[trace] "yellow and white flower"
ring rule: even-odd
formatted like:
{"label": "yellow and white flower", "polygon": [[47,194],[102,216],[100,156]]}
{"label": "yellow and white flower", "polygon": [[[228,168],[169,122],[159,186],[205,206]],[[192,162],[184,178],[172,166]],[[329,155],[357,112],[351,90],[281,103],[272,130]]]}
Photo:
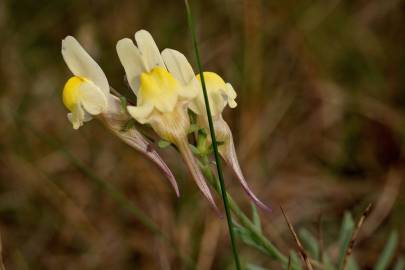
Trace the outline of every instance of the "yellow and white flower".
{"label": "yellow and white flower", "polygon": [[72,124],[74,129],[77,129],[82,126],[84,122],[91,120],[92,116],[100,114],[107,109],[108,105],[109,85],[106,76],[100,67],[82,47],[75,38],[71,36],[67,36],[62,42],[62,55],[68,67],[74,75],[67,82],[63,90],[63,103],[70,112],[68,118]]}
{"label": "yellow and white flower", "polygon": [[127,106],[128,113],[141,124],[150,124],[157,134],[164,139],[176,145],[181,153],[192,175],[198,186],[216,210],[215,202],[188,144],[187,135],[190,126],[190,122],[187,110],[188,106],[198,94],[198,84],[191,66],[184,55],[177,51],[170,49],[166,49],[160,52],[150,33],[144,30],[141,30],[135,33],[136,46],[131,39],[125,38],[117,42],[117,52],[120,60],[125,70],[127,79],[131,88],[137,97],[137,106]]}
{"label": "yellow and white flower", "polygon": [[[208,96],[211,112],[213,119],[217,119],[222,116],[222,112],[227,104],[230,108],[234,108],[238,105],[235,101],[237,95],[234,89],[230,83],[226,83],[219,75],[213,72],[204,72],[203,74]],[[194,101],[190,103],[189,108],[198,115],[205,116],[204,119],[206,119],[206,110],[203,92],[201,88],[199,88],[198,94]],[[196,77],[199,82],[199,87],[201,87],[201,76],[199,73]]]}
{"label": "yellow and white flower", "polygon": [[186,136],[189,125],[189,121],[187,113],[187,105],[197,94],[196,82],[192,68],[184,56],[180,52],[166,48],[161,54],[150,33],[144,30],[140,30],[135,35],[136,47],[132,40],[127,38],[120,40],[117,44],[117,51],[121,62],[125,70],[128,82],[131,88],[137,97],[137,106],[128,106],[128,111],[132,117],[142,124],[149,123],[161,137],[173,143],[177,140]]}
{"label": "yellow and white flower", "polygon": [[179,190],[175,179],[171,171],[155,150],[151,147],[151,143],[139,132],[134,128],[122,132],[122,128],[130,118],[124,111],[122,113],[120,99],[110,93],[110,87],[107,79],[101,68],[83,48],[75,38],[71,36],[67,36],[62,42],[62,54],[65,61],[74,76],[69,79],[66,83],[63,90],[63,102],[69,111],[68,118],[73,125],[74,130],[82,126],[84,122],[89,121],[93,116],[97,116],[109,129],[123,141],[130,146],[141,152],[154,162],[162,171],[173,187],[178,197],[179,195]]}
{"label": "yellow and white flower", "polygon": [[[228,125],[222,117],[222,112],[227,105],[231,108],[235,108],[237,104],[234,99],[238,96],[230,83],[226,83],[220,76],[212,72],[203,72],[206,88],[212,117],[217,140],[223,143],[217,147],[222,157],[231,168],[235,175],[250,198],[260,207],[270,212],[270,208],[259,200],[256,195],[252,192],[246,181],[239,164],[236,153],[232,133]],[[196,77],[200,82],[199,86],[200,88],[199,93],[192,103],[190,103],[189,108],[197,114],[197,124],[209,131],[209,127],[203,92],[201,88],[201,78],[199,73]]]}

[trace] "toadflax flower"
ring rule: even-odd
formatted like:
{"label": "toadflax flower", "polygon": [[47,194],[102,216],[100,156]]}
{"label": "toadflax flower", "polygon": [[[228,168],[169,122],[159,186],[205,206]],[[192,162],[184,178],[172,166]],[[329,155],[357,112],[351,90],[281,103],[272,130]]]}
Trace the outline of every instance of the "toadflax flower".
{"label": "toadflax flower", "polygon": [[150,125],[160,137],[176,145],[187,165],[196,183],[202,192],[207,198],[215,209],[217,209],[215,202],[188,144],[187,136],[190,125],[190,121],[187,110],[189,103],[198,95],[198,82],[190,65],[184,55],[177,51],[170,49],[166,49],[160,52],[150,33],[144,30],[141,30],[135,33],[136,46],[131,39],[125,38],[117,42],[117,52],[120,60],[124,68],[129,85],[137,97],[137,106],[127,106],[128,113],[140,123]]}
{"label": "toadflax flower", "polygon": [[73,36],[67,36],[62,42],[62,55],[67,65],[74,75],[66,83],[63,90],[63,103],[70,112],[68,118],[75,130],[82,126],[84,122],[92,119],[92,116],[99,114],[106,110],[108,105],[109,85],[106,76],[100,67],[81,46]]}
{"label": "toadflax flower", "polygon": [[[230,83],[225,83],[223,79],[218,75],[212,72],[204,72],[203,74],[209,101],[214,126],[217,140],[223,143],[217,147],[220,153],[220,154],[225,161],[232,169],[242,186],[251,199],[260,207],[265,210],[270,211],[270,208],[259,200],[249,187],[241,170],[237,157],[233,139],[232,133],[228,125],[222,117],[222,112],[227,105],[234,109],[237,105],[235,99],[237,95],[235,91]],[[192,111],[197,114],[197,122],[198,126],[203,127],[209,130],[208,118],[204,100],[203,93],[200,82],[199,85],[200,89],[197,96],[189,106]],[[201,80],[200,73],[196,77],[199,81]]]}
{"label": "toadflax flower", "polygon": [[63,90],[63,103],[70,112],[67,117],[72,124],[74,129],[80,128],[84,123],[95,117],[99,118],[111,131],[127,144],[144,154],[156,164],[160,168],[175,190],[178,197],[179,195],[179,190],[175,179],[170,170],[155,150],[151,147],[151,143],[134,128],[123,131],[122,128],[130,119],[129,115],[121,110],[121,104],[120,99],[110,93],[110,87],[107,79],[101,68],[83,48],[75,38],[71,36],[67,36],[62,42],[62,55],[68,67],[74,75],[66,83]]}

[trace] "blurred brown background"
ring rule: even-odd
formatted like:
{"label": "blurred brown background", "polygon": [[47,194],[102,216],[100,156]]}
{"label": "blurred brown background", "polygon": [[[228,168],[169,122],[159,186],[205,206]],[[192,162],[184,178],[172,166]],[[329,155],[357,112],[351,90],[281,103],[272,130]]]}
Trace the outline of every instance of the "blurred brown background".
{"label": "blurred brown background", "polygon": [[[345,210],[350,210],[356,218],[370,201],[375,204],[374,210],[364,226],[362,236],[354,253],[363,269],[370,269],[391,230],[397,229],[401,234],[400,251],[404,252],[405,214],[404,172],[405,112],[405,2],[400,0],[327,0],[311,1],[210,0],[191,2],[196,19],[204,69],[215,71],[232,83],[238,94],[238,108],[227,111],[226,118],[233,130],[242,167],[254,191],[274,208],[273,214],[261,213],[265,233],[284,253],[295,246],[277,206],[282,205],[297,228],[305,227],[316,234],[320,219],[325,249],[335,256],[340,223]],[[179,157],[173,149],[160,151],[177,177],[182,195],[178,200],[167,182],[153,164],[121,142],[96,121],[90,122],[78,131],[72,129],[61,101],[62,88],[70,74],[60,54],[61,40],[67,35],[74,35],[100,64],[113,87],[130,97],[115,50],[116,41],[143,28],[151,32],[161,50],[168,47],[180,50],[195,64],[183,1],[130,0],[126,1],[0,0],[0,227],[6,269],[186,269],[184,263],[169,245],[128,211],[124,203],[117,203],[117,194],[106,187],[104,183],[114,187],[155,222],[175,244],[183,255],[197,262],[197,269],[225,269],[233,265],[225,222],[214,214],[189,177]],[[269,258],[239,242],[239,249],[244,260],[270,267],[274,264]],[[250,211],[249,202],[237,181],[227,174],[226,179],[229,190],[246,211]]]}

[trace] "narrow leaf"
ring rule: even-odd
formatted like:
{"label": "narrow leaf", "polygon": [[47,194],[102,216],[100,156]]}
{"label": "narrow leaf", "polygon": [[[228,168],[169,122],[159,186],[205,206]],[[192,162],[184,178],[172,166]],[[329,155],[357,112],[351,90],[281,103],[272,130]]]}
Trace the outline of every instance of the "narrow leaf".
{"label": "narrow leaf", "polygon": [[265,254],[269,255],[269,254],[266,249],[262,246],[255,236],[248,230],[235,222],[233,222],[233,225],[234,231],[236,235],[240,239],[246,244],[253,247],[262,252]]}
{"label": "narrow leaf", "polygon": [[311,257],[317,260],[319,260],[319,255],[320,251],[319,246],[317,240],[309,231],[305,229],[301,229],[299,232],[299,235],[302,241],[304,246],[308,252]]}
{"label": "narrow leaf", "polygon": [[302,270],[302,268],[301,261],[299,257],[295,251],[291,251],[290,253],[291,263],[291,269],[296,270]]}
{"label": "narrow leaf", "polygon": [[257,209],[254,203],[251,203],[252,213],[252,219],[253,223],[260,233],[261,232],[262,232],[261,222],[260,217],[258,213]]}
{"label": "narrow leaf", "polygon": [[347,249],[355,226],[352,216],[349,212],[346,212],[344,216],[344,217],[341,229],[339,241],[340,243],[339,253],[338,262],[339,268],[337,269],[342,269],[346,252]]}
{"label": "narrow leaf", "polygon": [[331,260],[327,254],[324,254],[322,260],[324,267],[325,270],[335,270],[335,266],[333,264]]}
{"label": "narrow leaf", "polygon": [[377,270],[383,270],[387,269],[390,264],[398,243],[398,234],[396,231],[392,231],[390,235],[382,253],[379,258],[377,263],[374,269]]}

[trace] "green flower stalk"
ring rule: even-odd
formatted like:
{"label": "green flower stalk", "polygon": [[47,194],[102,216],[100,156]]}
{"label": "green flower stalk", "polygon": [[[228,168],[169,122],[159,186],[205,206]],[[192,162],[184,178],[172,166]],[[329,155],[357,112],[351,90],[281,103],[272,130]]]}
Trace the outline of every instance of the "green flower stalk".
{"label": "green flower stalk", "polygon": [[[231,108],[235,108],[237,104],[235,100],[237,95],[234,89],[230,83],[226,83],[218,74],[211,72],[204,72],[204,78],[211,110],[212,119],[216,134],[217,140],[222,143],[218,148],[220,154],[227,164],[230,167],[245,191],[254,203],[261,208],[270,212],[271,208],[259,200],[249,187],[240,167],[236,153],[235,147],[231,130],[222,115],[223,110],[228,106]],[[209,131],[209,126],[207,113],[205,107],[203,92],[200,89],[199,94],[189,106],[190,109],[197,114],[197,122],[198,126],[202,127]],[[200,76],[198,73],[197,78],[200,82]],[[212,144],[210,136],[208,141]]]}

